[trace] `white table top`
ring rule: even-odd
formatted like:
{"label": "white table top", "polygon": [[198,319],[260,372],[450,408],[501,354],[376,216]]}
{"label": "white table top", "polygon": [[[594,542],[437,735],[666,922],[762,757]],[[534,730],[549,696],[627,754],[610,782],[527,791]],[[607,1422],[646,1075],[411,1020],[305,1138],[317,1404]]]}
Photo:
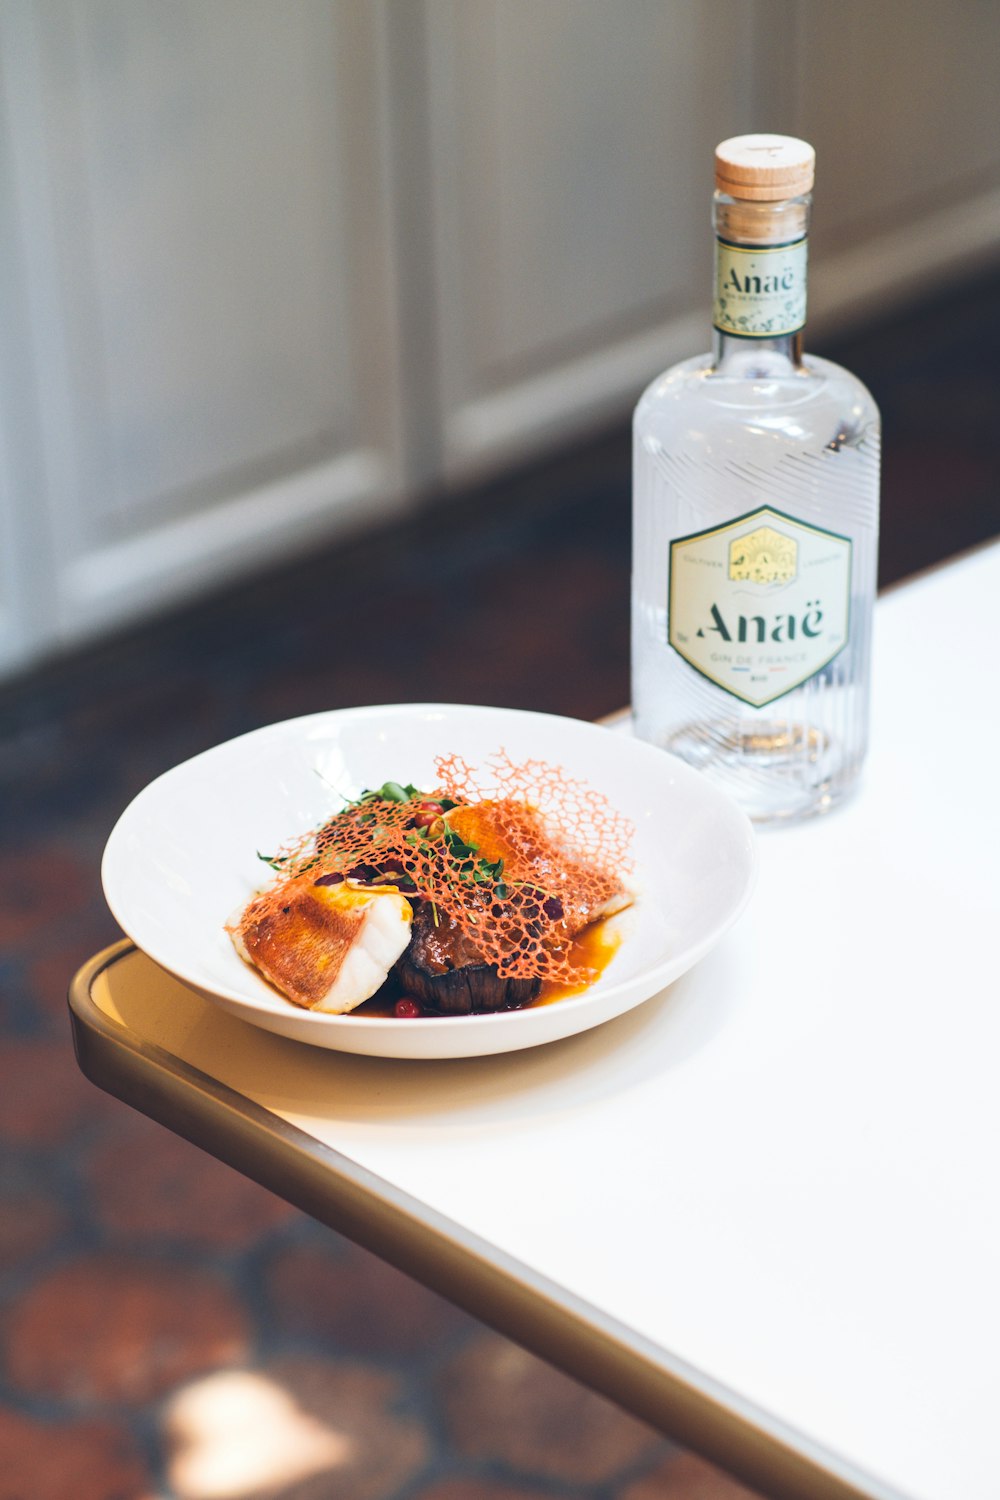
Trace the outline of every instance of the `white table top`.
{"label": "white table top", "polygon": [[[996,936],[1000,921],[1000,814],[995,788],[1000,745],[994,612],[1000,592],[1000,545],[895,589],[877,608],[873,746],[861,793],[826,820],[761,834],[761,881],[746,914],[710,957],[666,992],[628,1015],[581,1037],[505,1057],[434,1063],[391,1062],[322,1052],[249,1028],[195,997],[133,1015],[106,990],[101,1006],[160,1046],[294,1125],[534,1275],[636,1336],[636,1341],[758,1427],[780,1435],[860,1494],[916,1500],[996,1500],[1000,1486],[994,1438],[1000,1341],[1000,1015]],[[767,1475],[747,1451],[731,1463],[748,1477]]]}

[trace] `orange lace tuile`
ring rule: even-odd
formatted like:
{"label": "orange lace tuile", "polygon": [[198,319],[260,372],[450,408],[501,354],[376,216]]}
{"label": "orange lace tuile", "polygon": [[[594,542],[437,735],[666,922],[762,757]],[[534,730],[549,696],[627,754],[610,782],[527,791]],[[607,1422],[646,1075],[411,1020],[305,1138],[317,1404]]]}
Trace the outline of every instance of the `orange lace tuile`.
{"label": "orange lace tuile", "polygon": [[458,805],[425,831],[414,826],[415,804],[371,796],[346,808],[319,829],[283,848],[273,862],[280,872],[278,882],[255,901],[280,905],[288,881],[355,880],[369,886],[390,885],[447,913],[474,944],[482,959],[510,978],[541,978],[572,986],[587,982],[594,975],[572,956],[571,938],[623,890],[623,877],[631,871],[632,824],[585,781],[568,776],[562,768],[537,759],[516,763],[502,750],[479,769],[454,753],[435,759],[437,788],[420,793],[420,801],[450,801]]}

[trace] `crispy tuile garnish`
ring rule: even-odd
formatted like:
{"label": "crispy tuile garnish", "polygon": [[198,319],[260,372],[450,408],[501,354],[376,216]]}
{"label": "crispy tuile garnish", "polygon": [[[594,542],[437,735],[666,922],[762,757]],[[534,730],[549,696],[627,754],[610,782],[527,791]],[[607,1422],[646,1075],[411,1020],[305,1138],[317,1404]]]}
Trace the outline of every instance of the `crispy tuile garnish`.
{"label": "crispy tuile garnish", "polygon": [[[473,941],[483,960],[509,978],[542,978],[571,986],[595,977],[571,958],[571,938],[584,925],[629,902],[623,878],[630,872],[631,823],[585,782],[568,776],[560,767],[536,759],[515,764],[503,750],[478,769],[456,754],[436,758],[436,789],[421,791],[391,783],[354,801],[322,827],[267,859],[281,878],[254,902],[260,916],[271,902],[280,908],[286,880],[355,881],[367,887],[390,886],[443,912]],[[441,804],[441,815],[424,827],[414,814],[429,803]]]}

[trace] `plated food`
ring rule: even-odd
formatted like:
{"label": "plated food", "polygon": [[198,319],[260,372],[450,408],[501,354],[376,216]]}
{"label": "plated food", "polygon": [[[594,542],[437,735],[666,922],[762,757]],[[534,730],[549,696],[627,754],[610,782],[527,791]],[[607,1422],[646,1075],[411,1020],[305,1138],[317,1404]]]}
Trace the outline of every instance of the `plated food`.
{"label": "plated food", "polygon": [[[269,725],[224,742],[164,773],[138,794],[121,816],[105,848],[102,873],[106,898],[122,930],[156,963],[211,1002],[203,1025],[215,1028],[214,1011],[301,1044],[373,1057],[417,1060],[469,1058],[533,1048],[588,1031],[650,1000],[706,955],[741,912],[753,888],[757,844],[746,816],[698,772],[627,733],[557,716],[484,706],[423,703],[337,709]],[[366,787],[379,788],[402,774],[425,792],[441,789],[440,756],[459,756],[470,766],[483,766],[502,745],[514,766],[564,767],[575,844],[582,857],[605,846],[601,810],[635,829],[623,864],[613,871],[637,896],[631,907],[577,934],[575,959],[599,976],[581,987],[544,978],[538,999],[524,1006],[467,1014],[399,1015],[373,998],[343,1015],[294,1003],[238,954],[225,924],[244,911],[282,866],[264,869],[256,851],[275,859],[307,848],[308,837],[283,848],[293,834],[323,828]],[[548,788],[534,777],[533,805],[549,808]],[[477,838],[458,821],[455,832],[471,845]],[[432,916],[423,936],[430,947],[437,932]],[[244,1032],[229,1032],[226,1046],[239,1047]],[[475,859],[497,860],[483,842]],[[409,940],[427,920],[413,916]],[[564,998],[545,1004],[547,986]],[[491,791],[480,785],[468,805]]]}
{"label": "plated food", "polygon": [[518,1009],[579,991],[595,980],[614,944],[594,941],[599,924],[631,904],[629,848],[634,828],[601,794],[558,767],[535,759],[519,765],[501,750],[477,768],[456,755],[436,756],[433,790],[391,780],[357,795],[309,835],[265,858],[275,878],[226,924],[238,954],[291,1002],[306,1009],[345,1016],[360,1008],[401,1018],[469,1015]]}

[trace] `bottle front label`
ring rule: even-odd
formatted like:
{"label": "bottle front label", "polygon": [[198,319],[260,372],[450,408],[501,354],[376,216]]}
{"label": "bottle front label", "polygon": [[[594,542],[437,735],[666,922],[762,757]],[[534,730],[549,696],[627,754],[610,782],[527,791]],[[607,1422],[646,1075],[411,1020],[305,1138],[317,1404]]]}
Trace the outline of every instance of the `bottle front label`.
{"label": "bottle front label", "polygon": [[742,701],[757,707],[769,704],[821,672],[848,643],[850,626],[851,539],[801,522],[767,505],[724,525],[673,541],[670,546],[668,602],[668,644],[701,675]]}
{"label": "bottle front label", "polygon": [[806,318],[807,240],[803,239],[783,246],[755,247],[732,244],[722,239],[717,240],[716,281],[713,323],[721,332],[748,338],[772,338],[794,333],[803,328]]}

